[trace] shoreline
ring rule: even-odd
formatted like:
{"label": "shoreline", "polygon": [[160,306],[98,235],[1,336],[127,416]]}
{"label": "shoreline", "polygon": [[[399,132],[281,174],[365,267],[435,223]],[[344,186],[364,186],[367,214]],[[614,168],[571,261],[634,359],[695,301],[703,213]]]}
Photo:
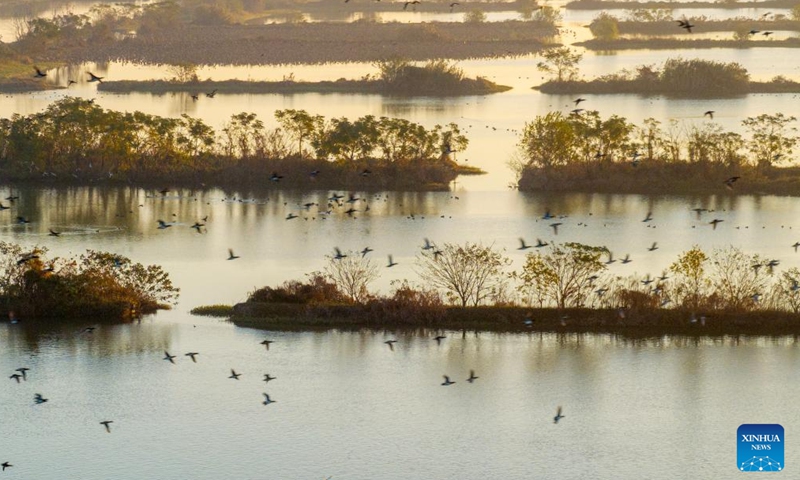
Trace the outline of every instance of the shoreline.
{"label": "shoreline", "polygon": [[372,311],[369,306],[281,304],[246,302],[235,305],[230,321],[239,327],[284,331],[357,330],[364,329],[387,330],[405,330],[416,329],[478,331],[505,333],[538,332],[614,334],[629,336],[657,336],[668,335],[701,336],[740,335],[779,336],[800,334],[800,314],[778,311],[725,312],[722,311],[697,312],[692,322],[692,312],[672,309],[625,310],[622,315],[618,309],[606,309],[502,307],[445,307],[413,322],[386,322],[380,312]]}

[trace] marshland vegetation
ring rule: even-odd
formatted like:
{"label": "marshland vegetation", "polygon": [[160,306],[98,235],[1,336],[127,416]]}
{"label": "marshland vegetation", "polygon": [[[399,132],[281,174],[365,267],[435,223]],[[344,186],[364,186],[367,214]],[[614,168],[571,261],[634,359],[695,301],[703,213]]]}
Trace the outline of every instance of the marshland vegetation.
{"label": "marshland vegetation", "polygon": [[[638,126],[615,114],[603,119],[596,110],[565,115],[557,111],[539,116],[526,124],[520,136],[517,156],[510,164],[518,175],[518,189],[526,191],[581,191],[631,193],[763,193],[794,195],[800,190],[800,169],[792,163],[791,156],[800,138],[796,135],[795,117],[781,114],[764,114],[741,121],[747,135],[724,130],[712,120],[713,112],[706,112],[707,121],[699,125],[683,125],[673,121],[665,125],[651,117]],[[736,176],[735,184],[726,180]]]}
{"label": "marshland vegetation", "polygon": [[276,185],[298,188],[405,188],[415,190],[445,189],[460,173],[483,173],[477,169],[459,165],[452,158],[469,144],[455,124],[430,128],[402,119],[366,116],[351,121],[346,118],[327,119],[301,110],[286,109],[274,112],[279,128],[268,128],[255,114],[243,113],[233,115],[222,131],[217,132],[201,120],[184,115],[179,118],[165,118],[140,112],[128,113],[107,110],[81,98],[66,98],[53,103],[43,113],[0,119],[0,171],[6,180],[63,183],[157,184],[190,185]]}
{"label": "marshland vegetation", "polygon": [[168,274],[160,267],[155,265],[144,266],[120,255],[90,250],[83,254],[66,258],[56,257],[48,258],[46,248],[39,246],[29,250],[17,244],[2,241],[0,245],[0,306],[12,321],[19,319],[55,322],[71,319],[82,319],[91,318],[95,321],[118,321],[134,319],[161,309],[168,309],[178,299],[179,289],[173,286]]}
{"label": "marshland vegetation", "polygon": [[800,271],[795,267],[779,271],[779,262],[732,247],[716,249],[709,254],[696,246],[680,254],[668,269],[656,276],[620,276],[610,272],[612,254],[607,248],[574,243],[550,244],[526,255],[521,271],[508,271],[509,260],[502,251],[491,246],[444,244],[433,253],[422,251],[416,259],[421,282],[397,281],[388,296],[369,292],[369,284],[379,275],[376,263],[355,251],[341,258],[327,257],[324,271],[308,274],[305,281],[291,280],[279,286],[259,288],[251,292],[246,302],[232,307],[232,320],[239,326],[294,330],[342,328],[409,329],[419,328],[509,331],[585,331],[645,334],[739,334],[746,333],[777,334],[796,333],[800,325],[796,315],[800,310]]}

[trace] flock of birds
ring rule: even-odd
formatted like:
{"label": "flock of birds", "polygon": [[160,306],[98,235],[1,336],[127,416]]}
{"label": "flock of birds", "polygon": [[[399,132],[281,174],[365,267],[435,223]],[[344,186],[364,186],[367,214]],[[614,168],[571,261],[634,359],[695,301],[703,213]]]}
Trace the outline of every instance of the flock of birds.
{"label": "flock of birds", "polygon": [[[18,367],[9,378],[18,384],[29,380],[31,369],[27,367]],[[107,433],[112,433],[111,426],[115,420],[103,419],[98,422]],[[35,405],[43,405],[51,400],[36,392],[33,399]],[[177,355],[172,354],[168,351],[164,351],[163,361],[176,365]],[[262,392],[263,399],[262,404],[267,406],[278,402],[266,392]],[[564,417],[562,407],[558,405],[553,421],[556,425]],[[243,374],[234,368],[230,368],[230,374],[227,378],[238,381]],[[192,351],[183,354],[194,363],[198,363],[199,352]],[[443,375],[444,381],[439,385],[444,386],[451,386],[458,383],[448,375]],[[469,370],[469,376],[464,380],[472,385],[479,378],[473,370]],[[448,338],[444,335],[439,334],[432,339],[439,346]],[[267,384],[278,378],[269,373],[265,373],[262,380]],[[265,339],[259,343],[268,351],[274,340]],[[394,352],[394,345],[399,341],[395,339],[390,339],[383,342]],[[10,461],[6,461],[1,464],[3,471],[14,466]],[[96,327],[87,327],[81,331],[85,334],[91,334]]]}
{"label": "flock of birds", "polygon": [[[681,20],[676,20],[678,27],[684,29],[688,33],[692,33],[692,28],[696,28],[696,25],[691,23],[688,19],[685,18]],[[760,31],[755,29],[751,29],[747,34],[751,36],[761,33],[760,34],[767,37],[775,33],[772,31]],[[765,12],[759,19],[763,21],[768,19],[768,17],[772,15],[772,12]]]}

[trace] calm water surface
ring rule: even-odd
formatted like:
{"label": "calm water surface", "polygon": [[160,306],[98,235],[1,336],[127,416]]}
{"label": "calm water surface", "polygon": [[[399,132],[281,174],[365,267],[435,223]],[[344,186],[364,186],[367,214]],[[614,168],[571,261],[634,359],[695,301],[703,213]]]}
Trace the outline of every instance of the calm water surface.
{"label": "calm water surface", "polygon": [[[428,332],[398,335],[384,332],[273,333],[246,329],[187,314],[194,305],[241,302],[254,287],[277,284],[321,268],[334,247],[355,251],[370,246],[378,266],[391,254],[399,265],[382,271],[373,288],[387,294],[392,280],[419,280],[413,263],[425,236],[438,243],[478,241],[505,249],[515,270],[523,264],[517,238],[603,245],[634,262],[610,268],[610,275],[658,275],[683,251],[696,244],[707,250],[732,245],[779,260],[781,269],[799,266],[792,244],[800,239],[799,198],[764,196],[525,195],[505,188],[515,178],[506,166],[524,122],[552,110],[570,111],[573,97],[543,95],[529,88],[541,82],[535,57],[460,62],[468,75],[482,75],[515,88],[503,94],[452,99],[383,97],[371,95],[220,95],[194,103],[187,95],[100,95],[84,78],[86,69],[116,79],[165,78],[165,68],[124,64],[80,65],[50,74],[60,84],[73,77],[82,83],[74,90],[0,97],[1,115],[36,113],[65,94],[93,98],[105,108],[174,116],[189,113],[220,129],[231,114],[252,110],[272,126],[275,109],[298,108],[330,117],[372,115],[398,116],[428,125],[458,122],[472,143],[457,159],[487,169],[487,176],[460,179],[453,193],[351,192],[366,199],[353,219],[338,211],[322,221],[317,210],[302,211],[303,202],[325,202],[332,192],[181,190],[162,196],[140,189],[46,188],[13,189],[22,198],[0,216],[0,240],[48,247],[52,255],[78,254],[89,248],[120,253],[140,262],[161,264],[183,292],[178,307],[133,325],[101,326],[88,335],[82,325],[49,331],[0,323],[0,373],[29,366],[29,382],[5,380],[0,389],[0,460],[15,464],[3,478],[160,479],[484,479],[488,478],[715,479],[735,476],[735,431],[741,423],[781,423],[790,435],[800,427],[798,412],[787,400],[800,395],[796,339],[665,339],[634,341],[607,336],[501,335],[451,333],[439,347]],[[683,128],[703,124],[702,112],[715,109],[715,122],[739,132],[742,119],[764,113],[795,114],[800,101],[793,95],[755,95],[725,100],[684,100],[622,96],[586,96],[585,107],[639,121],[648,117],[682,122]],[[588,78],[677,56],[739,62],[758,80],[781,74],[798,79],[800,58],[793,49],[630,52],[611,55],[585,54],[581,69]],[[324,66],[224,67],[200,70],[201,78],[279,79],[291,73],[303,80],[354,78],[376,72],[368,63]],[[597,13],[568,12],[564,19],[573,30]],[[541,217],[548,210],[564,217],[557,237]],[[208,214],[208,231],[199,235],[188,226]],[[786,462],[790,470],[800,462],[798,450],[788,446]],[[561,404],[567,417],[555,426],[551,419]],[[164,350],[178,355],[176,366],[162,360]],[[716,210],[699,218],[690,210],[696,206]],[[33,220],[25,227],[11,222],[18,214]],[[171,229],[157,230],[158,218],[176,223]],[[42,393],[50,402],[34,406],[33,393]],[[458,383],[447,388],[439,386],[445,373]],[[480,378],[472,386],[464,381],[472,368]],[[266,337],[276,340],[268,352],[258,343]],[[399,340],[393,353],[382,342],[391,337]],[[103,431],[100,420],[113,420],[111,435]],[[711,217],[725,220],[715,231],[707,224]],[[239,382],[228,378],[232,367],[243,374]],[[265,372],[279,378],[267,385],[260,381]],[[200,351],[196,365],[182,354]],[[49,227],[64,232],[58,239],[47,235]],[[278,402],[262,406],[262,392]],[[227,262],[228,247],[242,258]],[[652,223],[640,222],[652,210]],[[285,221],[291,211],[302,218]]]}
{"label": "calm water surface", "polygon": [[[18,385],[9,380],[0,391],[0,410],[3,420],[0,453],[16,466],[4,474],[7,478],[158,479],[324,479],[483,479],[488,478],[705,479],[732,478],[736,473],[735,433],[741,423],[781,423],[789,435],[800,427],[798,413],[785,400],[797,396],[799,350],[795,339],[666,339],[634,342],[605,336],[499,335],[462,336],[452,331],[440,347],[428,336],[369,333],[264,333],[170,312],[139,324],[98,328],[90,335],[75,328],[36,334],[20,326],[0,325],[0,370],[9,372],[22,365],[30,367],[29,380]],[[800,455],[790,445],[785,452],[787,469],[798,464]],[[556,426],[552,421],[557,405],[563,405],[566,417]],[[165,349],[179,355],[175,366],[161,359]],[[386,338],[399,338],[394,353],[382,343]],[[33,393],[42,393],[50,402],[34,406]],[[275,341],[267,353],[259,343],[266,335]],[[456,385],[440,387],[443,373],[452,376]],[[480,378],[472,385],[464,381],[472,368]],[[196,365],[181,353],[200,351]],[[239,381],[227,378],[231,367],[243,374]],[[278,378],[266,385],[259,380],[266,372]],[[113,419],[110,435],[97,422]],[[262,406],[262,392],[278,402]]]}

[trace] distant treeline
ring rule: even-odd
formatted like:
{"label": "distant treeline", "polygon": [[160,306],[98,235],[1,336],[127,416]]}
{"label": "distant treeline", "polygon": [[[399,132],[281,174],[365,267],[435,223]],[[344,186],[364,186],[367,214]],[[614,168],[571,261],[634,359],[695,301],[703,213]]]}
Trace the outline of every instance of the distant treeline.
{"label": "distant treeline", "polygon": [[794,166],[793,151],[799,140],[794,125],[796,118],[777,114],[746,118],[743,122],[748,137],[724,130],[712,120],[715,111],[698,112],[698,119],[705,115],[706,121],[699,125],[682,125],[672,121],[666,128],[652,118],[637,126],[616,115],[603,120],[595,110],[566,115],[556,112],[537,117],[526,125],[521,135],[517,157],[513,164],[519,176],[518,188],[527,191],[582,191],[628,193],[764,193],[794,195],[800,194],[800,168]]}
{"label": "distant treeline", "polygon": [[737,63],[729,63],[695,59],[672,58],[667,60],[661,69],[648,65],[637,66],[634,71],[627,71],[607,75],[591,80],[551,80],[536,88],[545,93],[560,94],[573,93],[665,95],[678,97],[707,98],[728,97],[753,93],[800,93],[800,83],[780,76],[768,82],[751,82],[747,70]]}
{"label": "distant treeline", "polygon": [[166,118],[138,112],[128,113],[105,110],[89,101],[77,98],[66,98],[52,104],[42,113],[0,119],[0,173],[5,179],[80,183],[95,182],[113,183],[128,182],[163,184],[254,185],[273,184],[293,187],[342,188],[348,187],[415,190],[444,189],[460,173],[480,173],[475,170],[458,166],[452,158],[455,153],[464,149],[468,142],[455,124],[429,129],[403,119],[367,116],[351,121],[345,118],[326,119],[300,110],[281,110],[274,113],[281,127],[269,129],[254,113],[235,114],[219,133],[201,120],[184,115],[179,118]]}

